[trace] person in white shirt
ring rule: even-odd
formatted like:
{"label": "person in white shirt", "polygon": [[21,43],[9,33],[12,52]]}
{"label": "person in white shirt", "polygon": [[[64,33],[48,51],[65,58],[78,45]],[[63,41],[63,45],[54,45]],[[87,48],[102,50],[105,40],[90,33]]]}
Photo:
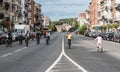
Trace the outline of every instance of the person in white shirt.
{"label": "person in white shirt", "polygon": [[97,40],[97,44],[96,42],[97,47],[102,46],[102,39],[101,35],[97,35],[99,36],[94,40]]}

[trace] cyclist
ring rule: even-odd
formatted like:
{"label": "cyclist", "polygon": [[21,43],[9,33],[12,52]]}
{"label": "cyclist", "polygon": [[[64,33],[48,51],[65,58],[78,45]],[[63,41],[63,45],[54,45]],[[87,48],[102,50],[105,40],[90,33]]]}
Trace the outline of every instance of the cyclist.
{"label": "cyclist", "polygon": [[69,45],[69,49],[70,48],[72,36],[71,32],[68,32],[67,38],[68,42],[67,44]]}
{"label": "cyclist", "polygon": [[12,35],[11,31],[9,31],[6,37],[6,46],[10,46],[8,45],[12,46]]}
{"label": "cyclist", "polygon": [[99,48],[101,48],[102,46],[102,39],[101,35],[97,35],[99,36],[94,40],[97,40],[97,43],[96,44],[99,52]]}
{"label": "cyclist", "polygon": [[50,31],[46,32],[46,44],[49,44],[50,36],[50,32],[48,32]]}
{"label": "cyclist", "polygon": [[36,39],[38,45],[40,42],[40,36],[41,38],[40,32],[37,32],[36,35]]}
{"label": "cyclist", "polygon": [[30,36],[28,31],[25,36],[25,41],[27,47],[28,45]]}
{"label": "cyclist", "polygon": [[21,33],[19,35],[19,45],[22,45],[23,39],[23,32],[21,30]]}

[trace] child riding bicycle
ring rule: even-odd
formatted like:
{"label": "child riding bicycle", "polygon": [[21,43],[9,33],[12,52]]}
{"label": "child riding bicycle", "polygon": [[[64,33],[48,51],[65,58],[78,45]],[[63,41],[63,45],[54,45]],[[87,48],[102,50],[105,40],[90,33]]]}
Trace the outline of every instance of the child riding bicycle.
{"label": "child riding bicycle", "polygon": [[98,52],[100,48],[102,52],[103,48],[102,50],[102,39],[101,35],[97,35],[99,36],[94,40],[97,40],[97,43],[96,43],[98,50]]}

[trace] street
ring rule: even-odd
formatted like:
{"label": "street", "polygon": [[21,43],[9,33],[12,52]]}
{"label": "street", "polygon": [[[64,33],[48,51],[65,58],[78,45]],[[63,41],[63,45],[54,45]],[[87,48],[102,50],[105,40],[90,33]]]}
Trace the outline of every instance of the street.
{"label": "street", "polygon": [[26,47],[24,42],[23,45],[19,45],[19,43],[15,41],[11,47],[5,47],[5,45],[0,45],[0,72],[48,72],[46,71],[53,72],[120,72],[120,48],[119,50],[120,44],[118,43],[107,41],[103,41],[103,45],[104,51],[103,53],[99,53],[95,50],[97,49],[95,43],[96,45],[96,40],[95,42],[94,38],[85,37],[81,35],[73,35],[71,49],[68,49],[66,38],[66,34],[64,33],[59,33],[57,32],[51,35],[50,44],[48,45],[45,44],[45,39],[42,38],[40,43],[38,46],[35,41],[30,40],[29,45],[30,46]]}

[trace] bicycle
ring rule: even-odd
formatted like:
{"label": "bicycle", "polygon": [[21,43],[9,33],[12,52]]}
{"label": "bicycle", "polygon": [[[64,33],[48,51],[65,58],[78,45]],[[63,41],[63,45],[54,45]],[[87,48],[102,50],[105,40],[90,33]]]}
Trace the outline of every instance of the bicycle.
{"label": "bicycle", "polygon": [[97,52],[103,53],[103,46],[99,43],[97,47]]}
{"label": "bicycle", "polygon": [[67,42],[68,45],[69,50],[71,45],[71,40],[69,39],[68,40],[68,44]]}
{"label": "bicycle", "polygon": [[48,36],[46,36],[46,45],[48,45],[50,40],[50,37]]}

